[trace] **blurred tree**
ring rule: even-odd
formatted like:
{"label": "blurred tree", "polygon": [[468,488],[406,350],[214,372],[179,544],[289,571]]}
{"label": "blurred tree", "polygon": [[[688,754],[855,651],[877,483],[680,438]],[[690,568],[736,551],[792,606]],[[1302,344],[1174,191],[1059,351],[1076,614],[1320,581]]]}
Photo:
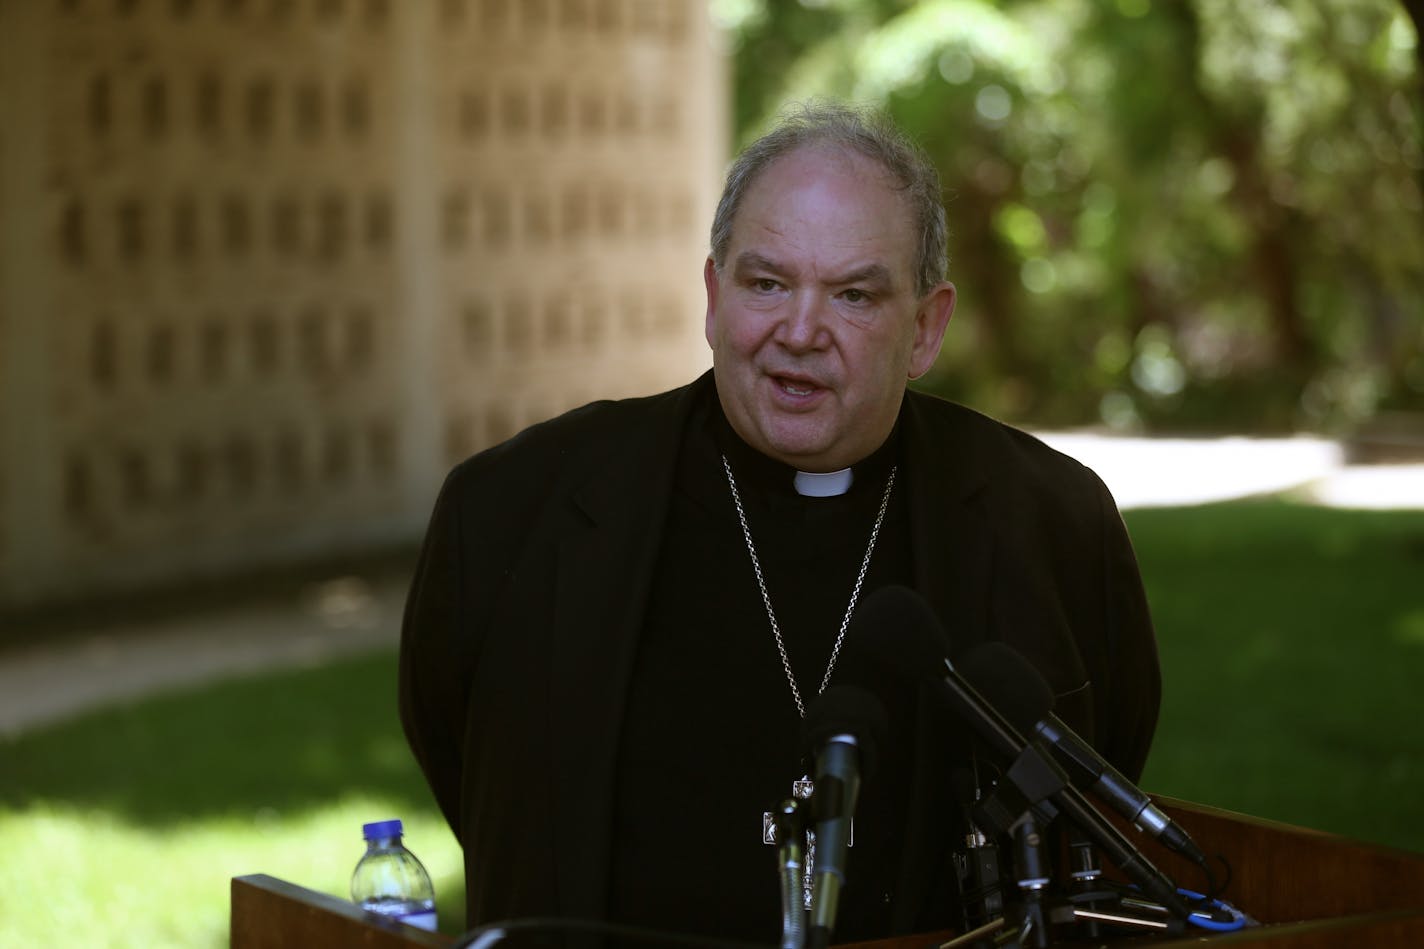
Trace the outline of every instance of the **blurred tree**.
{"label": "blurred tree", "polygon": [[951,275],[961,286],[961,322],[928,386],[1006,417],[1043,424],[1107,423],[1118,427],[1326,428],[1354,424],[1383,408],[1424,408],[1424,159],[1418,0],[1291,0],[1243,5],[1230,0],[799,0],[716,0],[712,6],[736,52],[736,132],[743,141],[759,132],[788,101],[828,95],[883,106],[925,146],[941,169],[951,218]]}

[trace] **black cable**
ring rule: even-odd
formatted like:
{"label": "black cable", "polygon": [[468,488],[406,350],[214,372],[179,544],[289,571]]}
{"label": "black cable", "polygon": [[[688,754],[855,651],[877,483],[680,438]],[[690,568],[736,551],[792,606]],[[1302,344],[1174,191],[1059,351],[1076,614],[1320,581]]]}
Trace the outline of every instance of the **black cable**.
{"label": "black cable", "polygon": [[1230,863],[1222,853],[1214,854],[1215,859],[1219,861],[1225,872],[1225,877],[1218,886],[1216,877],[1205,864],[1202,865],[1207,874],[1209,880],[1212,885],[1208,892],[1210,899],[1218,899],[1226,890],[1233,878],[1233,871]]}

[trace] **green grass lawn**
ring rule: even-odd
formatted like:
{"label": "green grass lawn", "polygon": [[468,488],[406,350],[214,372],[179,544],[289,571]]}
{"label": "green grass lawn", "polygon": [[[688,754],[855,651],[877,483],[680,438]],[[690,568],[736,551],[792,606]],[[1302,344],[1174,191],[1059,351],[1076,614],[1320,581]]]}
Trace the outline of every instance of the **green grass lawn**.
{"label": "green grass lawn", "polygon": [[1337,511],[1270,501],[1129,512],[1127,520],[1145,577],[1159,638],[1164,682],[1163,715],[1142,784],[1152,791],[1415,850],[1424,850],[1424,512]]}
{"label": "green grass lawn", "polygon": [[[406,820],[408,842],[435,877],[443,930],[457,932],[462,918],[460,854],[407,752],[394,711],[394,655],[384,654],[177,693],[98,713],[0,743],[0,945],[225,946],[228,882],[232,876],[261,871],[342,897],[362,846],[360,824],[392,816]],[[1130,512],[1127,518],[1148,585],[1161,643],[1165,693],[1161,722],[1144,783],[1151,791],[1424,851],[1424,739],[1418,681],[1424,673],[1424,513],[1347,513],[1276,502],[1243,502],[1184,509]]]}
{"label": "green grass lawn", "polygon": [[91,715],[0,745],[0,835],[8,854],[0,863],[0,946],[81,945],[151,947],[214,947],[227,945],[227,893],[231,876],[261,872],[347,898],[350,875],[364,848],[361,824],[397,816],[405,821],[407,843],[425,864],[436,884],[442,928],[459,933],[463,916],[461,855],[408,752],[395,715],[395,655],[383,654],[315,669],[290,671],[170,695]]}

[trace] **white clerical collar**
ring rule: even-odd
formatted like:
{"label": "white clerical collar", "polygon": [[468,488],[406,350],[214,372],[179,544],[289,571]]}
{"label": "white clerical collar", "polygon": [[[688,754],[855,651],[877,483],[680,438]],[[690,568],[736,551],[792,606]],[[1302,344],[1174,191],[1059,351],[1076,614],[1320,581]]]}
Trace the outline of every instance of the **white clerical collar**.
{"label": "white clerical collar", "polygon": [[833,472],[819,473],[797,471],[794,478],[794,486],[798,494],[803,496],[823,498],[843,495],[850,489],[853,479],[853,472],[850,467]]}

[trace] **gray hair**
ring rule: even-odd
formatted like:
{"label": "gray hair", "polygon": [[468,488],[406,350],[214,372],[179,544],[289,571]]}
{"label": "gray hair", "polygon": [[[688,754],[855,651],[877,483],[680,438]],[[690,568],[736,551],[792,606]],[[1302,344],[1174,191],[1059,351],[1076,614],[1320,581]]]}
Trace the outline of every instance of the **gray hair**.
{"label": "gray hair", "polygon": [[742,199],[758,176],[778,159],[803,146],[825,144],[851,150],[880,164],[900,185],[913,213],[919,236],[915,275],[917,296],[923,296],[944,278],[946,263],[947,226],[938,173],[928,156],[879,110],[858,110],[844,104],[806,103],[783,114],[777,126],[745,148],[730,166],[711,229],[711,255],[716,269],[723,269],[734,220]]}

